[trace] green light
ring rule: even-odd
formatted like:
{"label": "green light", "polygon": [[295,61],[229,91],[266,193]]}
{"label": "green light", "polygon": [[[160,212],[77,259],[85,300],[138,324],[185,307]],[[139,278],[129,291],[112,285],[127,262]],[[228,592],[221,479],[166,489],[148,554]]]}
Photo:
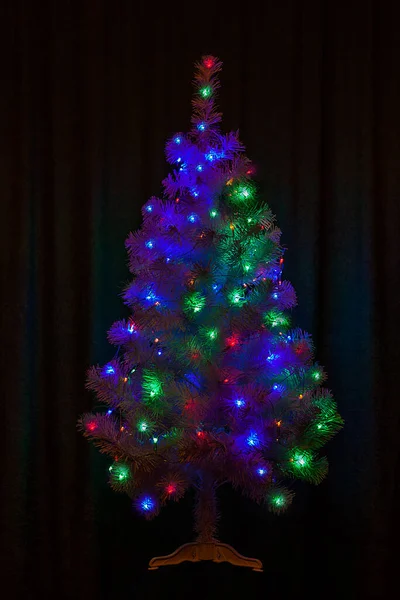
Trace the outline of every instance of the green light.
{"label": "green light", "polygon": [[309,465],[311,458],[308,452],[296,451],[293,456],[291,460],[292,463],[293,461],[293,466],[299,469],[303,469],[305,467],[309,466]]}
{"label": "green light", "polygon": [[244,292],[242,289],[238,288],[229,293],[228,298],[231,303],[235,305],[238,305],[244,302],[245,302]]}
{"label": "green light", "polygon": [[130,478],[130,471],[129,467],[123,464],[118,463],[114,463],[109,469],[110,472],[112,472],[112,477],[114,481],[118,481],[120,482],[125,481]]}
{"label": "green light", "polygon": [[139,422],[138,426],[137,426],[140,432],[145,432],[148,428],[148,424],[144,421],[140,421],[142,422]]}
{"label": "green light", "polygon": [[244,269],[247,273],[249,271],[251,267],[249,267],[251,266],[247,264],[245,266],[244,264]]}
{"label": "green light", "polygon": [[273,496],[271,499],[272,505],[273,503],[276,507],[280,507],[284,506],[285,502],[285,500],[284,496],[280,495],[276,495],[278,496]]}
{"label": "green light", "polygon": [[242,200],[246,200],[251,198],[253,194],[252,190],[249,186],[241,185],[239,186],[238,186],[234,193],[237,199]]}
{"label": "green light", "polygon": [[209,212],[211,213],[209,213],[211,218],[215,218],[218,214],[216,210],[214,209]]}
{"label": "green light", "polygon": [[206,303],[206,298],[198,292],[194,292],[186,296],[184,303],[184,310],[187,312],[191,312],[196,313],[201,311],[204,307]]}
{"label": "green light", "polygon": [[218,330],[216,329],[210,329],[208,333],[209,338],[213,340],[216,339],[216,338],[218,334]]}
{"label": "green light", "polygon": [[159,379],[155,373],[148,370],[144,370],[143,375],[143,380],[142,384],[143,390],[147,397],[154,398],[160,396],[162,393],[162,385]]}
{"label": "green light", "polygon": [[321,377],[321,373],[319,371],[315,371],[312,376],[315,380],[319,380]]}
{"label": "green light", "polygon": [[247,221],[249,223],[253,222],[252,221],[252,218],[248,218]]}
{"label": "green light", "polygon": [[152,440],[155,445],[158,441],[158,437],[153,437]]}
{"label": "green light", "polygon": [[277,310],[273,309],[267,313],[266,314],[264,318],[267,325],[271,327],[275,327],[282,326],[284,327],[289,325],[289,319],[281,312]]}
{"label": "green light", "polygon": [[200,93],[203,98],[207,98],[211,96],[212,92],[212,90],[211,86],[206,86],[200,89]]}

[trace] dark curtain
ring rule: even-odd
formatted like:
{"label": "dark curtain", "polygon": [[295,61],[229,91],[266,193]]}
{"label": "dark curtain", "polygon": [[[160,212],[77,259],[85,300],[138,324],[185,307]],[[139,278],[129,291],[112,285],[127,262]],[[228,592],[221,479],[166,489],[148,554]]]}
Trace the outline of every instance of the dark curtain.
{"label": "dark curtain", "polygon": [[[25,2],[14,0],[3,14],[1,89],[1,353],[1,563],[4,598],[240,598],[245,594],[265,598],[387,598],[397,568],[399,485],[399,407],[398,392],[400,307],[399,302],[400,59],[397,3],[369,0],[350,2],[269,0],[235,6],[213,4],[87,1]],[[106,343],[106,331],[113,321],[127,315],[119,294],[129,277],[124,246],[125,236],[140,225],[140,207],[150,195],[159,193],[167,169],[162,150],[166,137],[189,126],[192,64],[204,53],[214,53],[225,62],[220,99],[226,130],[239,128],[249,156],[257,164],[259,184],[277,217],[287,248],[285,274],[298,292],[299,305],[294,314],[295,323],[313,334],[319,361],[326,366],[346,427],[326,449],[331,465],[328,479],[319,487],[299,486],[293,510],[279,518],[228,490],[222,488],[220,538],[247,555],[264,560],[264,575],[226,565],[188,564],[148,573],[147,560],[191,539],[191,496],[166,510],[150,525],[133,515],[128,498],[111,492],[106,484],[108,462],[88,445],[75,430],[79,414],[93,406],[94,398],[84,390],[85,370],[93,363],[104,363],[115,351]]]}

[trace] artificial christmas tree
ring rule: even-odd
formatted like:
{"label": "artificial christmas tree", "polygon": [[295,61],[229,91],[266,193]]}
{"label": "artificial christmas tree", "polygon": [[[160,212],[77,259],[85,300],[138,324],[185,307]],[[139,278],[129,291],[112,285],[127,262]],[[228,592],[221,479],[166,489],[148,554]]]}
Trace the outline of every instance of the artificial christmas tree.
{"label": "artificial christmas tree", "polygon": [[102,368],[91,368],[87,384],[106,407],[103,413],[84,415],[80,421],[82,432],[115,461],[110,467],[110,483],[115,490],[126,492],[133,500],[135,508],[147,518],[153,518],[166,502],[179,500],[190,486],[196,490],[195,525],[198,540],[150,563],[151,568],[188,560],[225,560],[262,570],[260,561],[239,556],[232,548],[216,541],[216,489],[227,482],[277,514],[287,509],[294,497],[288,482],[299,479],[318,484],[327,472],[327,460],[317,452],[343,425],[330,392],[320,387],[326,378],[323,368],[314,362],[311,336],[298,329],[291,329],[288,311],[297,302],[291,284],[282,280],[283,258],[279,230],[265,200],[258,195],[252,166],[236,133],[223,135],[218,126],[221,116],[215,105],[221,61],[207,55],[196,67],[191,131],[174,135],[166,145],[166,155],[175,170],[165,179],[163,199],[153,197],[143,206],[143,227],[128,237],[127,246],[133,280],[124,293],[125,301],[132,311],[132,319],[113,324],[108,339],[119,348],[116,357]]}

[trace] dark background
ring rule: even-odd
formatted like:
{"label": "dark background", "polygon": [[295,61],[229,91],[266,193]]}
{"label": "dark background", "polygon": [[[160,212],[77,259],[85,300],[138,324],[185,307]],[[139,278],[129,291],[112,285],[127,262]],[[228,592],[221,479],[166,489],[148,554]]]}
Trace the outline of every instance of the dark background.
{"label": "dark background", "polygon": [[[3,15],[1,89],[1,248],[2,280],[1,333],[1,443],[2,588],[10,582],[5,598],[237,598],[256,594],[260,598],[386,598],[397,570],[399,486],[399,324],[400,59],[397,3],[388,1],[330,2],[280,0],[232,5],[164,3],[161,9],[151,2],[23,2],[15,0]],[[214,53],[225,62],[220,99],[226,129],[238,128],[258,171],[261,187],[278,219],[287,251],[285,273],[298,291],[297,324],[314,334],[318,359],[326,366],[346,427],[326,449],[331,465],[329,477],[320,487],[300,486],[291,513],[278,518],[227,490],[222,490],[220,538],[243,553],[264,560],[264,575],[226,565],[186,565],[148,573],[147,560],[191,539],[191,497],[167,509],[150,525],[132,514],[129,498],[112,493],[106,484],[108,463],[74,429],[79,414],[93,406],[94,398],[83,389],[88,365],[105,362],[115,351],[106,343],[106,329],[126,312],[119,295],[128,278],[124,241],[129,231],[140,225],[140,207],[150,195],[159,193],[166,170],[162,145],[173,132],[189,128],[192,64],[204,53]]]}

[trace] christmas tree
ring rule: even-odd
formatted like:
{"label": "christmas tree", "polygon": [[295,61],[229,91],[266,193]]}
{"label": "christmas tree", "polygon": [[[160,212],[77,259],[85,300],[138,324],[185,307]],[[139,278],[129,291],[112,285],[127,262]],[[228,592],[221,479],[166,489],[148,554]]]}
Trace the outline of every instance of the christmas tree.
{"label": "christmas tree", "polygon": [[287,510],[293,498],[291,483],[298,479],[318,484],[327,473],[327,460],[318,451],[343,425],[330,391],[321,387],[326,377],[324,369],[313,360],[313,346],[309,334],[291,326],[289,311],[297,302],[291,283],[282,280],[283,256],[279,232],[268,204],[258,192],[253,168],[236,133],[222,134],[219,125],[221,116],[215,105],[221,61],[206,55],[195,68],[192,126],[188,133],[176,133],[166,144],[166,157],[174,169],[163,182],[163,198],[152,197],[143,207],[143,224],[140,230],[129,235],[126,244],[133,279],[123,295],[133,317],[115,322],[109,332],[109,341],[118,347],[116,357],[104,366],[90,369],[87,385],[105,406],[104,412],[84,415],[79,423],[85,435],[114,460],[109,469],[111,487],[130,496],[136,509],[147,518],[153,518],[167,502],[179,500],[191,486],[196,490],[195,525],[198,546],[197,559],[218,557],[205,554],[204,545],[216,546],[216,489],[226,482],[277,514]]}

